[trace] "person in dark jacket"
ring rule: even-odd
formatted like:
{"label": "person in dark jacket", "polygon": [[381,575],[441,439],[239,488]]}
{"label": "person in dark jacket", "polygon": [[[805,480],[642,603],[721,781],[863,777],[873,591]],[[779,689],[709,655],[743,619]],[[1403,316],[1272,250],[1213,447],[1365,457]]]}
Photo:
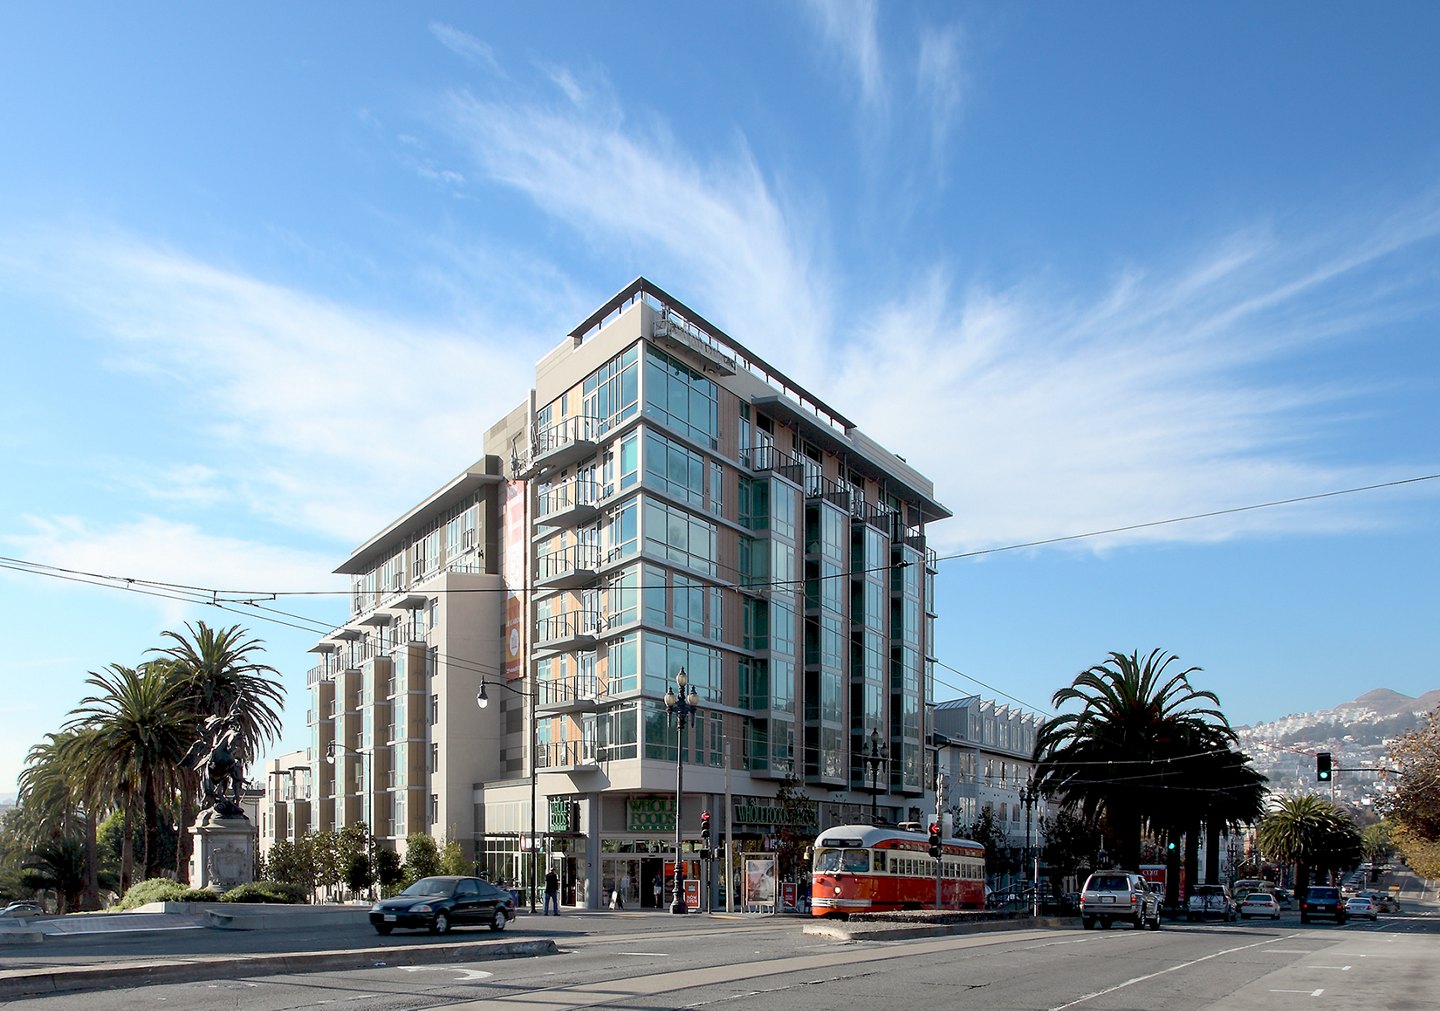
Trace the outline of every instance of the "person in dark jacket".
{"label": "person in dark jacket", "polygon": [[553,915],[559,915],[559,880],[554,870],[550,869],[546,874],[545,879],[544,906],[543,915],[552,915],[552,904],[553,906]]}

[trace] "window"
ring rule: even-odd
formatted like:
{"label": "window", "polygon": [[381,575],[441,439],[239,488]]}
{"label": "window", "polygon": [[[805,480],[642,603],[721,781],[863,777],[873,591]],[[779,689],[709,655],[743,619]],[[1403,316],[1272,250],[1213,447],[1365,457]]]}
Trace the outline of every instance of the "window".
{"label": "window", "polygon": [[750,478],[742,475],[738,482],[738,517],[740,524],[748,529],[758,531],[768,530],[770,526],[770,481]]}
{"label": "window", "polygon": [[635,691],[639,686],[639,635],[632,634],[610,643],[607,656],[607,681],[608,693],[612,696]]}
{"label": "window", "polygon": [[638,706],[631,702],[597,714],[596,721],[597,747],[597,759],[602,762],[620,759],[632,759],[638,757]]}
{"label": "window", "polygon": [[714,524],[690,515],[684,510],[665,503],[647,499],[645,503],[644,522],[645,551],[656,556],[709,575],[714,575],[716,555],[716,528]]}
{"label": "window", "polygon": [[699,373],[654,348],[647,348],[645,359],[645,414],[656,418],[686,438],[710,449],[718,448],[718,398],[716,385]]}
{"label": "window", "polygon": [[705,460],[697,453],[647,428],[644,437],[645,485],[663,492],[689,505],[702,508],[705,503]]}
{"label": "window", "polygon": [[584,380],[582,385],[583,413],[587,416],[597,419],[600,434],[634,415],[638,409],[638,370],[639,348],[638,343],[612,359]]}
{"label": "window", "polygon": [[639,510],[636,502],[632,500],[607,514],[603,534],[608,558],[624,557],[635,553],[638,542],[638,528]]}

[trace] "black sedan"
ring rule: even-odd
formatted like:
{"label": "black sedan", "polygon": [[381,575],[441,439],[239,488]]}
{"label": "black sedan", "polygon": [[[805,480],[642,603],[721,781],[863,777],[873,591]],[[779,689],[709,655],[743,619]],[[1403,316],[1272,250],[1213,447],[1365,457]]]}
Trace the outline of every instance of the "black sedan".
{"label": "black sedan", "polygon": [[395,928],[423,928],[438,934],[446,934],[453,926],[486,925],[493,931],[502,931],[515,915],[512,894],[476,877],[437,876],[424,878],[411,885],[395,896],[375,903],[368,917],[378,933],[386,936]]}

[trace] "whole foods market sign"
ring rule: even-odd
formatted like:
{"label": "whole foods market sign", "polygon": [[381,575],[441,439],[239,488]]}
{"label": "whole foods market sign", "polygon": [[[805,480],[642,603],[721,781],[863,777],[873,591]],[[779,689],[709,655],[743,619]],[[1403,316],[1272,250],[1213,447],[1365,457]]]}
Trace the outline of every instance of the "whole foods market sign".
{"label": "whole foods market sign", "polygon": [[675,797],[634,797],[626,799],[626,831],[647,832],[673,832],[675,828]]}

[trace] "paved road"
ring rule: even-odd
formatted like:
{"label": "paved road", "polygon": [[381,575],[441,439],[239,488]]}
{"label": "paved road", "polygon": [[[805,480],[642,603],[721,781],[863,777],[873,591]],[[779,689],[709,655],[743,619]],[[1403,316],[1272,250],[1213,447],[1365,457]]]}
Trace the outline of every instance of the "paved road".
{"label": "paved road", "polygon": [[1169,925],[1161,931],[1024,930],[899,942],[841,942],[805,934],[796,920],[729,921],[704,919],[571,917],[537,923],[560,941],[562,954],[521,960],[422,964],[407,960],[405,945],[392,949],[392,961],[369,969],[164,985],[35,999],[35,1007],[65,1011],[143,1008],[170,1005],[205,1011],[239,1008],[272,1011],[348,1004],[381,1010],[496,1007],[511,1011],[555,1011],[578,1007],[663,1008],[723,1006],[725,1011],[905,1008],[1041,1009],[1045,1011],[1113,1011],[1124,1008],[1248,1011],[1435,1008],[1440,1005],[1440,919],[1428,916],[1385,917],[1377,924],[1299,926],[1292,914],[1280,923]]}

